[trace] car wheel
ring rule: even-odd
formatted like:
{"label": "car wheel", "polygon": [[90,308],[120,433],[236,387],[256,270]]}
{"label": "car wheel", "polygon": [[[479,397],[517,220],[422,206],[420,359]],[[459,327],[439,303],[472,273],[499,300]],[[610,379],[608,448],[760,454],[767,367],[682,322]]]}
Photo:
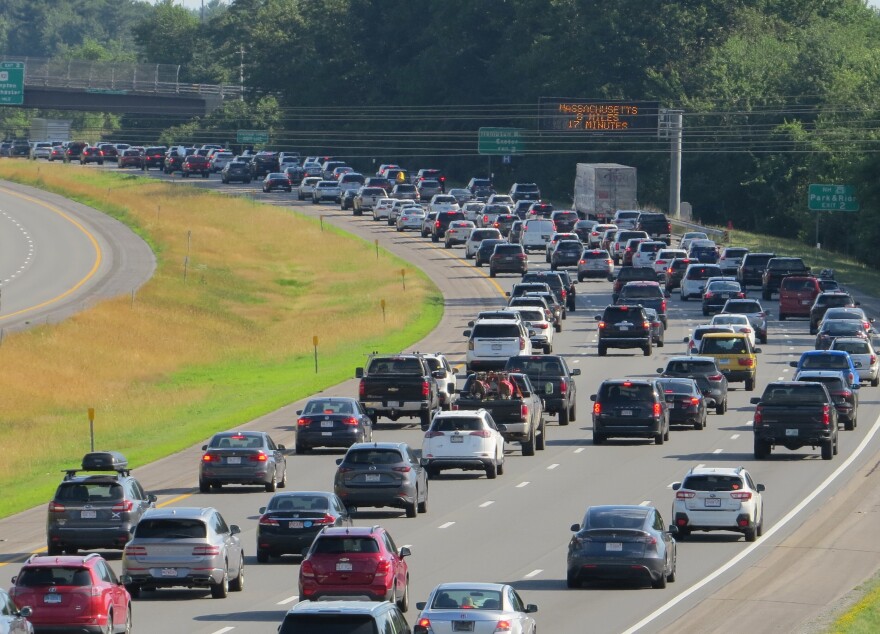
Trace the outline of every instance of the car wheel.
{"label": "car wheel", "polygon": [[542,418],[540,425],[540,433],[536,439],[536,448],[539,450],[544,450],[546,443],[546,423]]}
{"label": "car wheel", "polygon": [[440,470],[435,467],[426,467],[426,472],[428,479],[436,479],[440,474]]}
{"label": "car wheel", "polygon": [[576,421],[576,403],[573,403],[569,411],[568,419],[572,422]]}
{"label": "car wheel", "polygon": [[258,563],[268,563],[270,559],[270,555],[268,550],[262,549],[257,549],[256,558]]}
{"label": "car wheel", "polygon": [[277,487],[277,473],[273,472],[272,478],[269,482],[265,484],[265,490],[268,492],[274,492]]}
{"label": "car wheel", "polygon": [[878,387],[876,386],[880,385],[880,376],[878,376],[878,377],[871,380],[870,385],[873,387]]}
{"label": "car wheel", "polygon": [[581,584],[575,575],[570,574],[572,573],[567,573],[566,583],[568,588],[571,589],[580,588]]}
{"label": "car wheel", "polygon": [[562,327],[560,323],[558,323],[554,325],[554,331],[558,333],[562,331]]}
{"label": "car wheel", "polygon": [[124,633],[127,634],[131,634],[132,630],[132,614],[130,604],[127,608],[127,612],[126,617]]}
{"label": "car wheel", "polygon": [[533,431],[529,439],[521,443],[522,452],[523,456],[535,456],[535,434]]}
{"label": "car wheel", "polygon": [[671,583],[676,581],[676,580],[677,557],[673,557],[672,567],[670,573],[666,576],[667,581]]}
{"label": "car wheel", "polygon": [[653,589],[662,589],[666,588],[667,584],[667,578],[665,572],[661,572],[661,574],[659,578],[655,580],[653,578],[651,584]]}
{"label": "car wheel", "polygon": [[544,354],[552,354],[553,348],[552,344],[547,344],[549,345],[544,346],[543,350]]}
{"label": "car wheel", "polygon": [[664,443],[664,434],[661,430],[661,432],[655,435],[654,437],[654,441],[655,445],[663,445]]}
{"label": "car wheel", "polygon": [[213,599],[225,598],[228,596],[229,588],[228,572],[224,571],[222,580],[216,584],[211,584],[211,594]]}
{"label": "car wheel", "polygon": [[725,413],[726,409],[726,400],[715,406],[716,415],[722,415]]}
{"label": "car wheel", "polygon": [[428,491],[427,487],[426,487],[424,500],[418,503],[417,508],[417,512],[421,514],[427,513],[428,507]]}
{"label": "car wheel", "polygon": [[50,556],[59,556],[63,554],[63,549],[60,545],[49,544],[47,547],[47,554]]}
{"label": "car wheel", "polygon": [[125,587],[132,599],[139,598],[141,593],[141,589],[140,585],[134,584],[129,584],[125,586]]}
{"label": "car wheel", "polygon": [[762,291],[762,298],[766,301],[770,301],[773,294],[765,291]]}
{"label": "car wheel", "polygon": [[580,275],[578,275],[577,280],[578,278],[578,282],[583,282],[584,280],[584,276]]}
{"label": "car wheel", "polygon": [[286,488],[287,480],[286,463],[282,473],[282,478],[278,485],[279,488]]}
{"label": "car wheel", "polygon": [[295,446],[295,454],[300,455],[308,453],[308,448],[298,443]]}
{"label": "car wheel", "polygon": [[199,491],[202,493],[209,493],[210,491],[210,483],[204,480],[200,479],[199,482]]}
{"label": "car wheel", "polygon": [[420,426],[422,431],[426,431],[430,425],[431,421],[431,412],[421,412],[420,415]]}
{"label": "car wheel", "polygon": [[769,442],[761,440],[756,438],[754,441],[754,456],[756,460],[761,460],[766,459],[770,455],[772,450]]}
{"label": "car wheel", "polygon": [[668,426],[667,429],[665,433],[664,434],[664,441],[669,441],[670,437],[670,430]]}
{"label": "car wheel", "polygon": [[835,436],[835,437],[833,441],[833,455],[838,455],[839,445],[839,436]]}
{"label": "car wheel", "polygon": [[101,629],[102,634],[115,634],[115,630],[113,614],[112,610],[110,610],[107,615],[107,619],[105,627]]}
{"label": "car wheel", "polygon": [[606,439],[606,437],[602,434],[594,432],[593,435],[592,441],[594,445],[600,445],[604,443]]}
{"label": "car wheel", "polygon": [[653,346],[649,344],[649,345],[644,348],[643,351],[643,356],[649,356],[651,355],[653,350]]}
{"label": "car wheel", "polygon": [[812,324],[810,325],[809,334],[812,335],[816,335],[818,332],[818,328]]}
{"label": "car wheel", "polygon": [[231,591],[238,592],[244,589],[245,582],[244,559],[243,554],[240,563],[240,567],[238,576],[231,582],[229,587]]}
{"label": "car wheel", "polygon": [[778,316],[779,320],[781,321],[785,321],[787,316],[785,313],[780,312]]}
{"label": "car wheel", "polygon": [[752,527],[746,529],[744,533],[746,542],[755,542],[757,538],[757,527]]}
{"label": "car wheel", "polygon": [[745,387],[746,391],[754,391],[755,385],[755,380],[754,378],[750,378],[745,381]]}
{"label": "car wheel", "polygon": [[566,408],[559,412],[558,417],[558,421],[560,426],[568,426],[570,419],[570,411]]}
{"label": "car wheel", "polygon": [[705,419],[702,419],[694,423],[694,429],[697,430],[703,430],[705,427]]}
{"label": "car wheel", "polygon": [[496,277],[496,272],[490,268],[489,276],[492,278]]}
{"label": "car wheel", "polygon": [[607,348],[604,346],[600,345],[598,348],[598,352],[599,356],[606,356],[607,352]]}
{"label": "car wheel", "polygon": [[760,536],[759,537],[763,535],[763,505],[761,508],[761,519],[759,523],[757,525],[757,536]]}
{"label": "car wheel", "polygon": [[688,301],[689,297],[689,296],[683,293],[681,293],[681,301]]}
{"label": "car wheel", "polygon": [[486,465],[485,470],[486,475],[487,479],[495,479],[497,476],[497,466],[493,463]]}
{"label": "car wheel", "polygon": [[406,613],[409,608],[409,578],[407,577],[405,586],[404,590],[404,594],[400,601],[397,602],[397,605],[401,612]]}
{"label": "car wheel", "polygon": [[[417,506],[417,502],[414,500],[411,504],[407,504],[405,508],[406,518],[413,518],[417,517],[418,511]],[[418,497],[418,490],[416,490],[416,500]]]}

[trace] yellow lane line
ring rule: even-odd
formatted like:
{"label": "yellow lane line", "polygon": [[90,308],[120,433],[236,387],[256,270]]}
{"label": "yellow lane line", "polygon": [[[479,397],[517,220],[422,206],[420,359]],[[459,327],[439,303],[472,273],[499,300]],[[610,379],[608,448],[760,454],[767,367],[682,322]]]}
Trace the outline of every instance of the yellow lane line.
{"label": "yellow lane line", "polygon": [[99,268],[102,261],[102,252],[97,240],[82,224],[55,205],[37,199],[33,197],[0,187],[0,192],[25,200],[42,207],[58,215],[68,221],[83,233],[91,243],[95,251],[95,260],[89,272],[73,286],[55,297],[44,301],[36,305],[29,307],[4,315],[0,315],[0,321],[5,320],[29,312],[37,310],[57,302],[70,295],[80,288],[94,276]]}
{"label": "yellow lane line", "polygon": [[168,500],[161,503],[156,504],[156,508],[162,508],[169,505],[187,498],[191,497],[194,493],[186,493],[173,498]]}

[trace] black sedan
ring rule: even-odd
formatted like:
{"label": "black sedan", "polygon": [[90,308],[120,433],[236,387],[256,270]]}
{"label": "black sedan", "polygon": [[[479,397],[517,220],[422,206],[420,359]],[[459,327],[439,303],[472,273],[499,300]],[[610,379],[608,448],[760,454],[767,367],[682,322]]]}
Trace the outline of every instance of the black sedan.
{"label": "black sedan", "polygon": [[702,297],[702,312],[704,316],[719,312],[722,310],[728,300],[733,299],[744,299],[745,295],[739,283],[732,280],[717,280],[709,283],[704,290]]}
{"label": "black sedan", "polygon": [[209,492],[212,486],[217,490],[225,484],[263,485],[266,491],[273,492],[279,487],[286,487],[286,459],[284,453],[285,445],[276,445],[268,433],[256,431],[224,432],[215,434],[208,444],[201,446],[204,453],[200,462],[199,479],[199,490],[203,493]]}
{"label": "black sedan", "polygon": [[567,584],[569,588],[579,587],[582,582],[590,580],[618,580],[631,579],[637,582],[650,583],[653,588],[661,589],[666,587],[667,582],[675,582],[677,557],[676,544],[656,508],[649,506],[612,505],[588,507],[582,524],[572,524],[571,529],[575,534],[570,540],[567,559]]}
{"label": "black sedan", "polygon": [[308,400],[303,410],[298,411],[296,446],[296,454],[303,454],[316,447],[348,448],[354,443],[371,441],[373,436],[372,421],[357,399],[342,397],[319,397]]}
{"label": "black sedan", "polygon": [[340,199],[340,210],[352,210],[354,205],[354,200],[357,195],[358,190],[354,189],[347,189],[342,192]]}
{"label": "black sedan", "polygon": [[326,527],[340,526],[347,527],[352,526],[352,520],[344,504],[335,494],[327,492],[314,492],[300,491],[279,493],[272,497],[267,506],[259,509],[261,516],[258,524],[256,553],[258,562],[266,563],[273,557],[289,554],[300,556],[310,547],[316,535]]}
{"label": "black sedan", "polygon": [[700,390],[696,380],[688,378],[663,378],[659,380],[664,392],[670,417],[670,425],[692,425],[694,429],[701,430],[705,428],[707,423],[707,400]]}
{"label": "black sedan", "polygon": [[855,337],[867,339],[869,335],[869,331],[865,329],[863,320],[854,319],[837,319],[823,321],[818,331],[815,342],[815,349],[820,350],[825,350],[829,349],[833,340],[838,337]]}
{"label": "black sedan", "polygon": [[263,180],[262,187],[263,192],[268,193],[277,189],[292,193],[292,184],[286,173],[274,173],[268,173]]}

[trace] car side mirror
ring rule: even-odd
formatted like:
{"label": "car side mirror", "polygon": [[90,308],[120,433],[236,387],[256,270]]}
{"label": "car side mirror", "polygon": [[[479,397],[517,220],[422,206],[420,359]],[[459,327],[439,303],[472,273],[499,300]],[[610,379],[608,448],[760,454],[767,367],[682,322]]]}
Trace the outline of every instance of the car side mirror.
{"label": "car side mirror", "polygon": [[335,460],[337,466],[341,465],[343,461],[342,457]]}
{"label": "car side mirror", "polygon": [[570,371],[570,375],[573,376],[579,376],[581,375],[581,371],[580,368],[575,368]]}
{"label": "car side mirror", "polygon": [[464,331],[463,332],[463,336],[468,337],[470,337],[472,331],[470,330],[466,330]]}
{"label": "car side mirror", "polygon": [[657,367],[656,372],[662,374],[664,371],[664,369],[662,368],[658,368]]}
{"label": "car side mirror", "polygon": [[364,375],[364,371],[362,367],[357,367],[355,371],[355,378],[363,378]]}
{"label": "car side mirror", "polygon": [[754,397],[750,398],[750,403],[756,405],[761,403],[761,397]]}
{"label": "car side mirror", "polygon": [[[861,388],[860,384],[853,384],[851,387],[852,390],[860,390]],[[857,366],[857,367],[861,367],[859,363]]]}
{"label": "car side mirror", "polygon": [[525,609],[525,613],[534,613],[538,611],[538,606],[535,604],[527,604]]}
{"label": "car side mirror", "polygon": [[792,361],[790,361],[789,364],[790,367],[797,368],[798,366],[798,362]]}
{"label": "car side mirror", "polygon": [[158,499],[157,495],[153,494],[148,494],[147,497],[147,501],[151,503],[155,503]]}
{"label": "car side mirror", "polygon": [[505,296],[509,297],[511,296],[511,292],[510,291],[506,291],[505,294]]}
{"label": "car side mirror", "polygon": [[120,585],[130,585],[132,582],[132,578],[131,576],[127,574],[122,574],[118,579],[119,586]]}
{"label": "car side mirror", "polygon": [[208,444],[204,445],[200,448],[204,451],[207,450],[208,445],[206,445]]}
{"label": "car side mirror", "polygon": [[689,343],[690,339],[690,337],[689,336],[685,336],[683,339],[684,344],[685,343]]}
{"label": "car side mirror", "polygon": [[407,557],[411,555],[411,551],[409,547],[404,546],[400,548],[399,555],[402,558]]}
{"label": "car side mirror", "polygon": [[452,369],[452,373],[456,375],[460,372],[460,367],[453,367]]}
{"label": "car side mirror", "polygon": [[595,394],[591,394],[590,396],[590,400],[595,402],[597,398],[597,395]]}
{"label": "car side mirror", "polygon": [[241,533],[241,530],[239,526],[235,524],[231,524],[229,528],[230,528],[230,534],[232,535],[236,535]]}
{"label": "car side mirror", "polygon": [[303,410],[296,410],[296,415],[301,415]]}
{"label": "car side mirror", "polygon": [[595,315],[594,317],[595,321],[601,321],[601,315]]}
{"label": "car side mirror", "polygon": [[681,487],[681,482],[674,482],[671,487],[673,489],[672,490],[676,491],[680,489]]}
{"label": "car side mirror", "polygon": [[263,506],[261,507],[259,507],[259,511],[258,511],[261,515],[265,513],[267,507]]}
{"label": "car side mirror", "polygon": [[576,523],[570,526],[570,530],[573,532],[578,532],[580,529],[580,525]]}
{"label": "car side mirror", "polygon": [[761,353],[762,351],[763,350],[759,347],[755,347],[757,348],[754,348],[754,353]]}
{"label": "car side mirror", "polygon": [[437,379],[441,379],[445,378],[445,372],[442,370],[436,370],[431,373],[433,378]]}
{"label": "car side mirror", "polygon": [[470,327],[473,327],[475,322],[473,321],[469,321],[467,325]]}
{"label": "car side mirror", "polygon": [[759,483],[759,484],[756,485],[756,490],[759,492],[764,492],[766,489],[764,484]]}

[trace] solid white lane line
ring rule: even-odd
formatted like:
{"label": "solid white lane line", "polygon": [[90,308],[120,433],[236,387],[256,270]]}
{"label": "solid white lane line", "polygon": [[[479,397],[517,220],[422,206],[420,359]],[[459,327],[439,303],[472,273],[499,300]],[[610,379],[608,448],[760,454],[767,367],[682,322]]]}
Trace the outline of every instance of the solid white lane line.
{"label": "solid white lane line", "polygon": [[526,579],[532,578],[544,571],[541,569],[537,569],[530,572],[523,577]]}
{"label": "solid white lane line", "polygon": [[739,438],[740,436],[740,434],[733,434],[731,437],[732,440],[735,440]]}
{"label": "solid white lane line", "polygon": [[287,598],[277,603],[277,605],[286,605],[295,601],[299,599],[299,595],[294,595],[292,596]]}
{"label": "solid white lane line", "polygon": [[479,508],[485,508],[493,504],[495,502],[491,500],[489,501],[487,501],[479,505]]}
{"label": "solid white lane line", "polygon": [[725,573],[769,540],[774,534],[778,532],[811,503],[847,469],[864,451],[880,429],[880,416],[877,417],[872,427],[851,455],[815,489],[775,524],[767,530],[759,541],[750,544],[735,556],[698,582],[691,586],[623,632],[623,634],[632,634],[644,627]]}
{"label": "solid white lane line", "polygon": [[639,506],[648,506],[652,503],[651,502],[650,500],[646,500],[639,503]]}
{"label": "solid white lane line", "polygon": [[547,470],[551,470],[555,469],[560,465],[556,463],[555,463],[548,466],[547,465]]}
{"label": "solid white lane line", "polygon": [[455,522],[453,521],[449,521],[437,527],[440,529],[445,529],[455,524]]}
{"label": "solid white lane line", "polygon": [[574,452],[575,453],[577,454],[582,452],[586,449],[583,447],[582,447],[575,449]]}
{"label": "solid white lane line", "polygon": [[719,448],[720,449],[716,449],[711,453],[715,454],[719,454],[723,452],[723,449]]}
{"label": "solid white lane line", "polygon": [[522,488],[529,485],[530,483],[529,481],[525,481],[516,485],[516,488]]}
{"label": "solid white lane line", "polygon": [[221,628],[221,629],[214,632],[213,634],[224,634],[235,629],[233,626],[226,626],[228,627]]}

